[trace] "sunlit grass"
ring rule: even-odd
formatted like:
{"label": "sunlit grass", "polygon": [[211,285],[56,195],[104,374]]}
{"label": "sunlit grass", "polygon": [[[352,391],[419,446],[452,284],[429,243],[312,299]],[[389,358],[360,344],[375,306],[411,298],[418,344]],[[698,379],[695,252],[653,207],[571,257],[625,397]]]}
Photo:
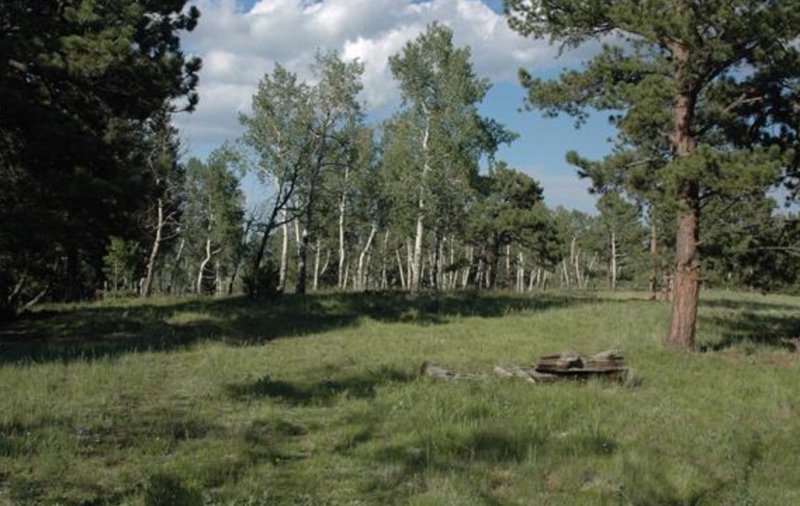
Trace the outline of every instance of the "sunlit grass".
{"label": "sunlit grass", "polygon": [[[0,504],[248,504],[583,505],[800,504],[798,357],[780,347],[780,339],[798,331],[800,300],[790,297],[706,292],[700,311],[698,347],[706,352],[690,354],[666,351],[661,344],[669,313],[669,304],[646,301],[640,294],[459,295],[410,297],[400,294],[326,294],[261,303],[239,299],[205,300],[106,301],[99,305],[54,306],[0,331]],[[543,386],[490,376],[493,365],[530,365],[541,355],[565,351],[595,353],[610,348],[625,354],[635,379],[619,385],[596,381]],[[487,375],[483,380],[446,382],[417,377],[418,367],[426,358],[464,372]]]}

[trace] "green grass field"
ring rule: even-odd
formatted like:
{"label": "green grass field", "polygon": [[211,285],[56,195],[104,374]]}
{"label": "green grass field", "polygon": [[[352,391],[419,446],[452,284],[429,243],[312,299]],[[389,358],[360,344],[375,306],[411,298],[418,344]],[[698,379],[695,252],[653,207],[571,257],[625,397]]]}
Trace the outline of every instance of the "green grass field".
{"label": "green grass field", "polygon": [[[131,505],[784,505],[800,504],[800,357],[780,347],[780,338],[800,335],[800,298],[706,292],[701,305],[698,335],[700,353],[672,353],[660,345],[671,309],[667,303],[647,302],[636,294],[452,295],[411,299],[402,294],[324,294],[259,303],[242,299],[115,301],[86,305],[47,307],[0,331],[0,504]],[[599,381],[536,386],[517,379],[487,377],[481,381],[439,381],[417,376],[425,358],[464,372],[490,373],[494,365],[531,365],[540,355],[569,351],[594,353],[610,349],[623,353],[634,371],[625,385]]]}

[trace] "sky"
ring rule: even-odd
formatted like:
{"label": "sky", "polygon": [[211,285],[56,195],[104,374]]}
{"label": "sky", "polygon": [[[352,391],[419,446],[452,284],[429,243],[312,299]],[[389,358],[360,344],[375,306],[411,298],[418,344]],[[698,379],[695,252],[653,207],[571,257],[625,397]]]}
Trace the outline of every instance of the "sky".
{"label": "sky", "polygon": [[[272,71],[276,62],[305,78],[309,77],[309,66],[317,49],[336,50],[345,59],[358,59],[365,64],[362,100],[366,103],[369,121],[380,121],[400,105],[400,94],[388,67],[388,57],[399,52],[407,41],[414,39],[434,20],[453,29],[455,46],[470,46],[475,73],[490,80],[492,87],[480,108],[481,114],[495,119],[521,135],[516,142],[501,149],[497,157],[538,180],[544,189],[546,204],[594,213],[595,198],[588,193],[588,183],[578,179],[574,168],[564,162],[566,152],[573,149],[590,158],[600,158],[610,150],[609,138],[614,134],[604,117],[597,115],[578,131],[570,118],[547,119],[537,112],[520,111],[525,94],[517,79],[518,69],[525,68],[535,76],[553,78],[564,68],[574,67],[591,56],[597,47],[591,45],[559,56],[558,46],[520,36],[508,28],[498,0],[195,0],[194,4],[202,11],[196,30],[181,37],[184,51],[204,59],[198,89],[200,101],[195,113],[177,115],[176,120],[189,156],[204,158],[215,148],[240,136],[243,131],[237,119],[240,112],[249,113],[252,97],[261,78]],[[257,200],[256,190],[245,183],[245,190],[250,200]]]}

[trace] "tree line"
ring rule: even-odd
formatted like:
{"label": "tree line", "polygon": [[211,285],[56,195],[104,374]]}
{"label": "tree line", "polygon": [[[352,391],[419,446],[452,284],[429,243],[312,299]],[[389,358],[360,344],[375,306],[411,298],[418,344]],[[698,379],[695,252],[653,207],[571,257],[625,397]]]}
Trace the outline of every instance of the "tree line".
{"label": "tree line", "polygon": [[[279,64],[258,83],[250,112],[239,117],[245,134],[214,151],[206,160],[185,159],[173,118],[194,109],[200,60],[183,55],[179,35],[195,27],[200,12],[181,1],[86,1],[4,2],[0,9],[0,148],[0,168],[7,183],[0,190],[0,304],[7,315],[40,301],[121,295],[246,293],[255,297],[328,288],[360,290],[547,289],[637,288],[675,301],[668,343],[679,348],[692,347],[700,285],[790,290],[797,282],[796,216],[782,210],[769,191],[782,182],[793,199],[797,162],[798,50],[794,44],[800,24],[795,3],[661,1],[657,2],[505,1],[509,25],[519,33],[574,47],[603,36],[603,48],[583,66],[546,81],[521,70],[520,81],[528,91],[525,107],[549,115],[572,114],[579,125],[592,112],[607,111],[618,133],[613,153],[598,162],[568,152],[567,159],[599,196],[595,215],[545,205],[540,183],[495,157],[501,146],[515,141],[516,134],[477,110],[491,85],[474,72],[469,48],[454,47],[452,30],[435,22],[388,60],[403,103],[387,121],[369,125],[360,99],[362,63],[342,60],[336,52],[318,51],[307,81]],[[240,184],[244,177],[258,184],[247,204]]]}

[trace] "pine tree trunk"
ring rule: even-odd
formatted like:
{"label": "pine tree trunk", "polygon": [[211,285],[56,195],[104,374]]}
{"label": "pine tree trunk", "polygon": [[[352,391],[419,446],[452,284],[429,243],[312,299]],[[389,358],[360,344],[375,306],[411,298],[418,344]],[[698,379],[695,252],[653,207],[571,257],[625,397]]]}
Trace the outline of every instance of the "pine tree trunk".
{"label": "pine tree trunk", "polygon": [[[694,345],[695,332],[699,297],[699,274],[700,262],[698,245],[699,233],[699,190],[697,181],[682,181],[679,187],[679,207],[677,219],[677,233],[674,296],[670,327],[666,342],[669,347],[682,350],[690,350]],[[690,157],[696,145],[692,130],[696,97],[692,93],[678,93],[673,111],[675,128],[672,141],[676,156],[680,158]],[[677,44],[672,50],[676,68],[676,76],[679,83],[688,70],[688,53],[684,46]]]}
{"label": "pine tree trunk", "polygon": [[[699,269],[698,226],[699,210],[695,204],[693,209],[680,211],[678,215],[678,228],[676,250],[676,259],[674,279],[673,301],[670,328],[666,343],[671,347],[682,350],[689,350],[693,349],[699,298]],[[690,188],[685,191],[690,195],[683,201],[688,205],[696,203],[696,199],[692,198],[691,194],[696,194],[696,184],[687,184]]]}

